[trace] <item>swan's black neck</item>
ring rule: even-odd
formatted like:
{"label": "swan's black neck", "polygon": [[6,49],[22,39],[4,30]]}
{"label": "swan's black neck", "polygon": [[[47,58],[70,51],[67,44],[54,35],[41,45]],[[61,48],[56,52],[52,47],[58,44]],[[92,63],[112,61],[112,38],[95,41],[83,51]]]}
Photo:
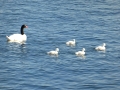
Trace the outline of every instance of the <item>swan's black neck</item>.
{"label": "swan's black neck", "polygon": [[21,33],[23,36],[24,32],[24,26],[22,26],[21,29]]}

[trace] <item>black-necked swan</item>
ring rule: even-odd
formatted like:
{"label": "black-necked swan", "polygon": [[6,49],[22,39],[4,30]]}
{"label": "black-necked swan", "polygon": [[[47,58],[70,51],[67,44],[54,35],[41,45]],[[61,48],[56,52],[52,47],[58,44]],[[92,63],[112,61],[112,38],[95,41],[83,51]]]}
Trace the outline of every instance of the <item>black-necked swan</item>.
{"label": "black-necked swan", "polygon": [[82,51],[78,51],[74,53],[78,56],[84,56],[85,54],[85,48],[83,48]]}
{"label": "black-necked swan", "polygon": [[71,46],[75,46],[75,45],[76,42],[74,38],[73,41],[68,41],[67,40],[66,45]]}
{"label": "black-necked swan", "polygon": [[47,52],[47,54],[52,55],[56,55],[57,57],[59,50],[59,48],[56,48],[55,51],[51,51]]}
{"label": "black-necked swan", "polygon": [[105,51],[107,49],[105,48],[106,44],[104,42],[102,46],[97,46],[95,49],[99,51]]}
{"label": "black-necked swan", "polygon": [[25,42],[27,39],[27,37],[24,33],[24,28],[27,28],[29,26],[23,25],[21,27],[20,33],[21,31],[21,34],[13,34],[9,36],[6,36],[7,40],[11,42]]}

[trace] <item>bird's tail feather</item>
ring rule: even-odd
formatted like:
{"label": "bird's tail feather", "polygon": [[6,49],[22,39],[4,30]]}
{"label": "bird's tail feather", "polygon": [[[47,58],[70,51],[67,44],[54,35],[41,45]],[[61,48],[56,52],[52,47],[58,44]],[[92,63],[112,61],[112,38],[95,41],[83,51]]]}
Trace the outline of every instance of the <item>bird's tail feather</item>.
{"label": "bird's tail feather", "polygon": [[6,37],[9,42],[10,40],[8,36],[7,35]]}

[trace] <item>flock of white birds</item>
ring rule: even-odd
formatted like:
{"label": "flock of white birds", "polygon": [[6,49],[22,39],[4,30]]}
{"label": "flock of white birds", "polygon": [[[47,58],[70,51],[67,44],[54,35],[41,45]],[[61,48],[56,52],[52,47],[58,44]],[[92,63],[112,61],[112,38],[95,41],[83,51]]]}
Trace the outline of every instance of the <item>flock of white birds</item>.
{"label": "flock of white birds", "polygon": [[[27,37],[24,33],[24,28],[25,28],[29,27],[27,26],[25,24],[21,26],[21,31],[20,29],[21,33],[22,34],[13,34],[9,36],[6,36],[7,40],[10,42],[16,42],[21,43],[26,41],[27,39]],[[59,48],[56,48],[55,50],[47,52],[47,54],[52,55],[58,56],[59,52]],[[102,46],[97,46],[95,49],[99,51],[105,51],[106,47],[105,49],[106,44],[104,42]],[[82,51],[79,51],[75,52],[75,55],[80,56],[84,56],[85,54],[85,48],[83,48]],[[76,42],[76,40],[74,39],[70,41],[67,41],[66,44],[68,46],[75,46]]]}
{"label": "flock of white birds", "polygon": [[[55,50],[47,52],[47,54],[52,55],[58,56],[59,50],[59,48],[56,48]],[[98,46],[94,49],[100,51],[105,51],[107,49],[105,48],[106,44],[104,42],[102,46]],[[78,56],[84,56],[85,54],[85,48],[83,48],[82,51],[79,51],[75,52],[75,55]],[[73,40],[69,41],[66,42],[66,45],[69,46],[75,46],[76,42],[74,38]]]}

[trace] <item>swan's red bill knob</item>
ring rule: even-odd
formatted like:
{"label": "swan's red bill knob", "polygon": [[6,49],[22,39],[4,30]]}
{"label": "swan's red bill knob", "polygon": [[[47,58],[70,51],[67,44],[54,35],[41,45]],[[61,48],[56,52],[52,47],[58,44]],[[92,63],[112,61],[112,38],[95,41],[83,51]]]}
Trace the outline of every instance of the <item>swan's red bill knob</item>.
{"label": "swan's red bill knob", "polygon": [[28,28],[28,26],[24,27],[27,28]]}

